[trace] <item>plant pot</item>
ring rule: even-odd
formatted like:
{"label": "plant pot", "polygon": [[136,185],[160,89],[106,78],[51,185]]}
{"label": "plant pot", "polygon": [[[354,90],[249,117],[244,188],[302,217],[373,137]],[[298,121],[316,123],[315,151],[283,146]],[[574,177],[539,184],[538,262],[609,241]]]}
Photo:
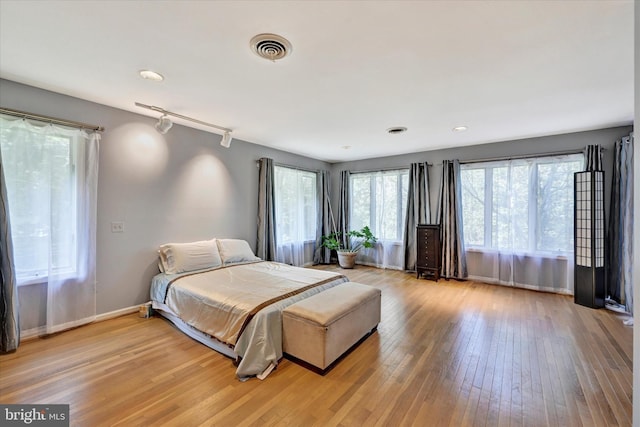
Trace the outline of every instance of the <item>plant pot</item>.
{"label": "plant pot", "polygon": [[339,265],[343,268],[347,269],[351,269],[354,268],[357,254],[357,252],[351,252],[337,251]]}

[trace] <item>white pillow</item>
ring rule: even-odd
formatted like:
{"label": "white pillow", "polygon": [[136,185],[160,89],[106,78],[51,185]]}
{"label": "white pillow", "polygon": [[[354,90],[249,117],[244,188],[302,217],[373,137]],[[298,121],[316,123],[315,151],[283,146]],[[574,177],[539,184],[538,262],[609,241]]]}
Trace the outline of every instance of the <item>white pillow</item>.
{"label": "white pillow", "polygon": [[159,251],[161,262],[165,273],[169,274],[173,274],[204,269],[218,268],[222,266],[222,262],[215,238],[207,241],[200,241],[188,243],[172,243],[161,245]]}
{"label": "white pillow", "polygon": [[217,239],[218,246],[223,265],[226,265],[243,262],[247,262],[260,261],[260,258],[256,257],[246,241],[237,239]]}

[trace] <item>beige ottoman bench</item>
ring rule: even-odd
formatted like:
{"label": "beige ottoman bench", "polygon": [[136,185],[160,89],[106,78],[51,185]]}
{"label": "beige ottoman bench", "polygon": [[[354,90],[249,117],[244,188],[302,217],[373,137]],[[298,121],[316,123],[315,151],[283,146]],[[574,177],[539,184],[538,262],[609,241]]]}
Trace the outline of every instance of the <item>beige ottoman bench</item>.
{"label": "beige ottoman bench", "polygon": [[283,330],[283,350],[287,355],[306,363],[311,369],[324,375],[338,358],[373,332],[380,321],[381,305],[381,291],[377,288],[353,282],[347,282],[314,295],[289,306],[282,312]]}

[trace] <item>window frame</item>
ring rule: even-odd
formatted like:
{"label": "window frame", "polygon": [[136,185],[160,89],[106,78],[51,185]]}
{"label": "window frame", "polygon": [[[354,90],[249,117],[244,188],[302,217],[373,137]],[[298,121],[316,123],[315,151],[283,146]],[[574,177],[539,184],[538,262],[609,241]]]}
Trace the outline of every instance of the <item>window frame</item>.
{"label": "window frame", "polygon": [[[315,208],[314,207],[315,219],[313,222],[314,226],[314,231],[316,234],[317,223],[318,201],[317,185],[318,173],[314,171],[296,167],[278,164],[274,164],[274,204],[276,228],[276,245],[285,245],[298,242],[299,243],[308,244],[316,242],[316,236],[306,236],[300,241],[294,240],[283,242],[279,241],[278,236],[278,198],[277,173],[277,169],[287,169],[291,171],[299,172],[312,175],[314,181],[313,186],[314,192],[313,197]],[[298,211],[298,219],[305,215]]]}
{"label": "window frame", "polygon": [[406,205],[408,197],[403,197],[403,177],[406,176],[407,180],[407,193],[408,191],[408,186],[409,168],[394,168],[394,169],[374,171],[351,172],[349,175],[349,223],[354,224],[353,217],[354,212],[353,205],[353,180],[359,176],[369,175],[369,223],[367,224],[375,236],[380,235],[377,225],[376,217],[377,211],[377,205],[376,178],[380,175],[394,175],[398,178],[396,184],[397,203],[395,209],[398,220],[396,226],[396,239],[385,239],[378,236],[378,241],[382,241],[390,243],[401,244],[404,238],[404,224],[406,220]]}
{"label": "window frame", "polygon": [[[569,256],[573,251],[573,244],[566,250],[548,250],[539,248],[538,237],[541,226],[538,216],[538,192],[540,183],[539,166],[544,164],[584,162],[584,153],[577,152],[568,154],[556,155],[544,155],[512,159],[472,162],[461,164],[461,174],[468,170],[484,170],[484,214],[483,218],[484,222],[483,245],[468,243],[465,232],[465,247],[469,250],[488,252],[496,252],[501,251],[497,242],[493,242],[493,223],[494,203],[493,196],[494,190],[493,173],[496,168],[504,167],[511,168],[513,163],[516,162],[529,165],[527,186],[528,192],[528,216],[527,220],[528,228],[527,249],[510,249],[509,253],[542,256]],[[461,179],[462,186],[465,180]],[[465,189],[461,188],[463,195]],[[572,242],[576,237],[572,236]]]}
{"label": "window frame", "polygon": [[[65,266],[53,268],[51,261],[43,268],[21,272],[16,265],[16,286],[25,286],[46,283],[53,278],[64,281],[78,277],[78,236],[80,224],[79,217],[78,193],[83,187],[82,177],[78,175],[78,161],[82,157],[80,152],[84,145],[77,141],[77,137],[60,133],[49,135],[43,132],[30,131],[39,139],[38,143],[44,143],[47,138],[64,139],[68,147],[69,172],[65,177],[65,185],[69,185],[70,201],[70,208],[61,210],[68,214],[69,228],[71,232],[71,251],[66,257],[67,261]],[[12,234],[15,234],[14,228],[12,224]]]}

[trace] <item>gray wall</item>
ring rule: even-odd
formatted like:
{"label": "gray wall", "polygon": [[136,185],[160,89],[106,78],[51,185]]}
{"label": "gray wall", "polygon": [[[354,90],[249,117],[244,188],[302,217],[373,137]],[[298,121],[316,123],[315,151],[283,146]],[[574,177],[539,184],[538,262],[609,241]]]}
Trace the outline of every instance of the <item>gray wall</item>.
{"label": "gray wall", "polygon": [[333,212],[337,212],[339,197],[338,193],[340,171],[349,170],[353,172],[395,168],[408,168],[411,163],[425,161],[433,165],[429,169],[431,209],[431,218],[435,220],[443,160],[477,160],[510,156],[518,156],[576,150],[582,150],[586,145],[599,144],[605,148],[603,159],[605,175],[605,197],[607,213],[609,203],[613,156],[613,147],[616,140],[629,134],[632,129],[631,125],[615,128],[542,137],[440,150],[428,151],[410,154],[333,164],[331,170],[332,206],[336,206]]}
{"label": "gray wall", "polygon": [[[277,162],[312,169],[328,169],[331,165],[320,161],[237,140],[227,150],[219,145],[220,136],[177,125],[164,136],[154,130],[155,119],[75,98],[0,79],[0,105],[3,107],[105,126],[100,146],[97,230],[97,313],[101,314],[149,301],[149,287],[152,276],[157,273],[157,246],[167,242],[183,242],[218,237],[246,238],[255,250],[256,230],[258,169],[255,161],[261,157],[271,157]],[[22,330],[30,329],[44,324],[46,293],[41,285],[19,287],[21,326]],[[120,234],[111,233],[111,221],[124,221],[125,232]]]}

